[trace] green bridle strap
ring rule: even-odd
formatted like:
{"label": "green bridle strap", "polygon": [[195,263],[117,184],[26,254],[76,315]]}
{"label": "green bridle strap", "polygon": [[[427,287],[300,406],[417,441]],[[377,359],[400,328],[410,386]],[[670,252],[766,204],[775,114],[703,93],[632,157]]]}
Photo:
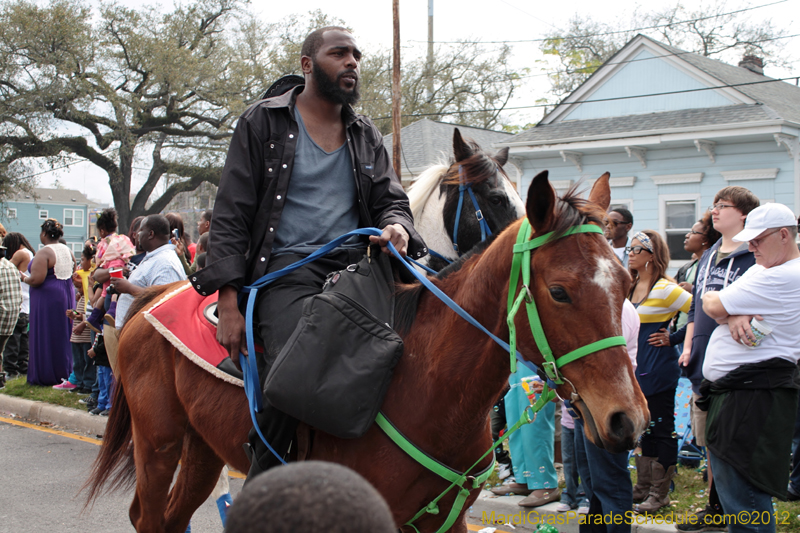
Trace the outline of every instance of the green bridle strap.
{"label": "green bridle strap", "polygon": [[[379,412],[376,418],[376,423],[395,444],[421,465],[446,480],[451,482],[450,486],[421,510],[405,524],[418,532],[413,523],[425,514],[439,514],[438,502],[451,490],[457,487],[458,493],[445,522],[435,533],[444,533],[450,529],[457,519],[471,490],[481,487],[490,477],[496,463],[495,458],[486,469],[475,477],[468,475],[484,458],[524,425],[532,422],[537,414],[545,405],[556,397],[555,392],[546,387],[535,403],[531,406],[526,408],[516,423],[509,428],[474,464],[463,473],[458,472],[446,466],[419,449],[412,443],[387,419],[383,413]],[[463,484],[471,478],[469,489]]]}
{"label": "green bridle strap", "polygon": [[[564,365],[592,353],[612,347],[626,344],[624,337],[618,336],[606,338],[589,344],[556,358],[549,345],[539,315],[535,300],[530,290],[530,261],[531,251],[554,240],[554,231],[531,239],[532,229],[529,222],[526,218],[520,228],[513,250],[514,254],[509,283],[508,310],[507,323],[509,328],[510,362],[511,371],[516,372],[516,333],[514,318],[524,300],[530,327],[537,346],[545,361],[543,365],[544,370],[550,380],[559,385],[563,383],[559,369]],[[598,226],[589,224],[570,227],[561,237],[582,233],[596,233],[603,234],[603,230]],[[515,296],[516,289],[521,273],[522,285],[519,295]]]}

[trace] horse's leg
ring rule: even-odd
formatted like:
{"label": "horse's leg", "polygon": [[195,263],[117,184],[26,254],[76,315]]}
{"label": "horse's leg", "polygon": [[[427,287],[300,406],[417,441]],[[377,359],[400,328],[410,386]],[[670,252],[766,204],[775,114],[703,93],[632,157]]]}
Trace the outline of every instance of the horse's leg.
{"label": "horse's leg", "polygon": [[[136,472],[136,491],[129,515],[137,533],[163,532],[169,489],[182,452],[185,429],[188,425],[186,413],[179,400],[174,383],[174,350],[168,342],[151,330],[151,337],[138,337],[139,345],[132,341],[133,337],[124,335],[120,347],[120,372],[131,414]],[[153,353],[161,355],[145,360],[137,357],[144,353]]]}
{"label": "horse's leg", "polygon": [[180,470],[175,484],[170,493],[165,522],[165,527],[167,531],[181,532],[185,531],[193,514],[208,497],[211,493],[218,479],[224,463],[194,429],[189,426],[185,436]]}
{"label": "horse's leg", "polygon": [[136,467],[136,490],[129,514],[131,522],[138,533],[161,533],[165,531],[164,518],[168,500],[169,488],[180,458],[184,431],[179,426],[173,426],[171,433],[164,436],[163,432],[168,431],[169,426],[160,426],[161,434],[158,439],[153,434],[143,435],[137,431],[134,423],[134,451]]}

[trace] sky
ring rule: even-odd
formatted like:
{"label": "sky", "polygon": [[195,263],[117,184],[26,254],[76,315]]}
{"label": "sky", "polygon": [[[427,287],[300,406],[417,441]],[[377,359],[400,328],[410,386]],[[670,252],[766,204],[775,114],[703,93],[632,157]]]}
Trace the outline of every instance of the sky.
{"label": "sky", "polygon": [[[434,41],[452,41],[458,39],[479,40],[483,42],[509,40],[518,41],[541,38],[551,30],[564,27],[576,13],[600,22],[610,23],[627,21],[641,3],[633,1],[617,0],[571,0],[567,2],[516,0],[433,0]],[[353,30],[364,54],[377,47],[388,49],[392,46],[392,0],[354,0],[324,3],[319,0],[293,0],[286,2],[254,0],[249,7],[267,22],[279,21],[292,14],[304,14],[317,9],[344,20]],[[89,197],[103,203],[111,203],[111,195],[107,175],[89,163],[79,163],[63,169],[39,174],[40,187],[52,186],[55,180],[67,188],[80,190]],[[532,106],[538,98],[545,97],[549,84],[546,76],[540,69],[544,67],[537,42],[527,43],[514,43],[511,62],[513,68],[531,68],[531,75],[517,91],[509,107]],[[427,37],[429,0],[400,0],[400,38],[404,53],[425,53]],[[800,0],[751,0],[749,7],[779,2],[747,12],[745,16],[754,21],[772,19],[779,27],[788,28],[790,34],[799,33],[794,22],[800,20]],[[765,74],[775,78],[800,75],[800,38],[787,39],[787,51],[794,50],[795,62],[792,69],[767,69]],[[504,115],[509,123],[521,125],[537,121],[542,115],[541,108],[509,111]],[[679,0],[649,0],[641,10],[648,11],[675,5]],[[145,0],[117,0],[120,4],[134,8],[155,3]],[[732,10],[749,4],[728,1],[724,5]],[[145,171],[139,171],[138,184],[143,183]],[[162,7],[172,5],[170,0],[161,0]],[[98,6],[100,0],[89,0],[89,5]]]}

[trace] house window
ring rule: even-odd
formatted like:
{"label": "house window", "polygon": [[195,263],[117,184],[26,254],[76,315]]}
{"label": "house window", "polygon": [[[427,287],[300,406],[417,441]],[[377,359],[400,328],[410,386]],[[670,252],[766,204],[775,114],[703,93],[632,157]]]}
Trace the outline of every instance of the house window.
{"label": "house window", "polygon": [[691,230],[691,228],[698,219],[697,210],[697,200],[674,200],[665,202],[664,207],[665,226],[664,227],[666,238],[671,260],[687,260],[691,259],[691,253],[686,251],[683,246],[686,233]]}
{"label": "house window", "polygon": [[17,217],[17,209],[15,208],[7,208],[6,214],[6,218],[9,219],[16,219]]}
{"label": "house window", "polygon": [[72,226],[83,227],[83,209],[64,209],[64,226]]}
{"label": "house window", "polygon": [[48,210],[39,210],[39,219],[44,220],[45,220],[49,217],[49,213]]}
{"label": "house window", "polygon": [[73,242],[69,243],[70,246],[77,261],[80,257],[83,249],[83,243],[79,242]]}

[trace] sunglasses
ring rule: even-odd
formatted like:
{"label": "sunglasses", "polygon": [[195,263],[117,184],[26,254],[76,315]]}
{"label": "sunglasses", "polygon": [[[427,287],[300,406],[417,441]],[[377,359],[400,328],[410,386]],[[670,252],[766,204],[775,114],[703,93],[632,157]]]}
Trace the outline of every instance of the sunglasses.
{"label": "sunglasses", "polygon": [[640,254],[644,251],[650,251],[645,248],[646,247],[641,246],[637,246],[631,247],[629,246],[625,248],[625,252],[629,254],[633,252],[636,256]]}

